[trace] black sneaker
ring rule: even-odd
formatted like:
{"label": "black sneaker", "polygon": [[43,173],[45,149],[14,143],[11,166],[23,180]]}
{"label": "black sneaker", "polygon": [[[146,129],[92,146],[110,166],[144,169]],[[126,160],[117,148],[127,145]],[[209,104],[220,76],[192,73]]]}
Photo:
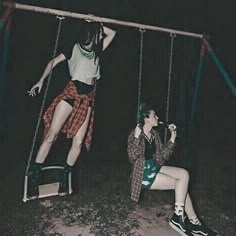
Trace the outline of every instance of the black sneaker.
{"label": "black sneaker", "polygon": [[178,215],[174,213],[174,214],[171,219],[169,223],[169,225],[181,235],[183,236],[187,236],[192,235],[189,232],[187,228],[187,226],[184,216],[180,215]]}
{"label": "black sneaker", "polygon": [[69,192],[68,181],[61,181],[59,185],[58,195],[60,196],[64,196],[69,195]]}
{"label": "black sneaker", "polygon": [[60,176],[60,183],[58,193],[59,196],[64,196],[69,195],[69,174],[71,173],[73,166],[71,166],[66,163],[65,164],[64,168]]}
{"label": "black sneaker", "polygon": [[59,196],[65,196],[69,194],[69,187],[68,178],[69,172],[65,170],[63,170],[60,177],[60,181],[58,193]]}
{"label": "black sneaker", "polygon": [[33,163],[32,165],[32,169],[28,176],[28,182],[27,197],[31,200],[37,199],[39,196],[39,190],[38,186],[41,174],[42,165],[44,165],[41,163]]}
{"label": "black sneaker", "polygon": [[190,221],[189,225],[189,229],[192,235],[195,236],[217,236],[218,234],[214,231],[212,230],[203,223],[197,225],[193,224]]}
{"label": "black sneaker", "polygon": [[39,189],[37,184],[33,183],[29,183],[28,188],[27,195],[28,199],[33,200],[37,199],[39,196]]}

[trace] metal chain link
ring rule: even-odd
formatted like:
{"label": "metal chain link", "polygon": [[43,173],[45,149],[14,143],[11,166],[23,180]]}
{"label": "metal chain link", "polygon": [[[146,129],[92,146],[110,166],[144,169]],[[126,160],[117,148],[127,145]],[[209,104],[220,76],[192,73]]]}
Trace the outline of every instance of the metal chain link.
{"label": "metal chain link", "polygon": [[[167,97],[166,108],[166,113],[165,122],[168,123],[169,115],[170,96],[171,89],[172,69],[173,53],[174,39],[176,36],[176,35],[171,33],[170,35],[171,39],[170,51],[169,64],[168,81]],[[164,138],[165,144],[167,140],[167,129],[165,129]]]}
{"label": "metal chain link", "polygon": [[140,53],[139,68],[138,85],[138,96],[137,113],[137,124],[139,120],[139,109],[140,105],[141,93],[141,88],[142,76],[142,72],[143,56],[143,33],[146,31],[143,29],[138,30],[140,31]]}
{"label": "metal chain link", "polygon": [[29,172],[29,170],[33,154],[36,141],[40,125],[40,123],[42,116],[46,100],[50,83],[52,75],[53,69],[54,58],[55,58],[57,51],[59,38],[61,30],[62,20],[66,18],[62,16],[57,16],[57,19],[59,19],[58,27],[57,32],[55,43],[52,60],[51,66],[47,82],[44,94],[43,99],[40,110],[39,114],[35,131],[34,135],[30,152],[28,159],[26,171],[26,174],[24,175],[28,176]]}

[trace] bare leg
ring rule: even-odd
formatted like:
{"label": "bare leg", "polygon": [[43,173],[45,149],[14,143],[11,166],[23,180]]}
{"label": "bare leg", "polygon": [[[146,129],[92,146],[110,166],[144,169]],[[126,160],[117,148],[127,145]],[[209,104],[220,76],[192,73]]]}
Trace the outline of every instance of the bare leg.
{"label": "bare leg", "polygon": [[85,121],[84,122],[81,127],[78,131],[76,135],[73,137],[72,144],[71,148],[68,154],[67,160],[67,164],[71,166],[73,166],[78,158],[79,154],[80,154],[81,150],[82,143],[84,139],[88,126],[91,114],[92,108],[90,107],[89,106]]}
{"label": "bare leg", "polygon": [[68,176],[72,169],[80,153],[83,140],[86,133],[90,118],[92,108],[90,107],[89,106],[88,111],[84,122],[82,125],[75,136],[73,137],[72,144],[70,151],[69,151],[66,163],[64,169],[60,178],[60,184],[58,192],[59,197],[60,196],[64,196],[68,194]]}
{"label": "bare leg", "polygon": [[63,101],[59,102],[55,109],[51,125],[49,130],[46,136],[41,145],[37,154],[35,162],[39,163],[43,163],[45,160],[53,143],[54,143],[58,135],[58,134],[62,127],[65,122],[71,113],[72,111],[72,107],[66,102],[62,100]]}
{"label": "bare leg", "polygon": [[185,211],[188,217],[192,217],[192,216],[196,215],[193,207],[191,199],[188,193],[189,173],[184,169],[176,167],[164,166],[163,166],[157,176],[152,186],[151,185],[151,189],[157,189],[161,190],[174,189],[175,191],[175,202],[181,203],[185,203]]}
{"label": "bare leg", "polygon": [[[174,229],[182,235],[189,235],[186,230],[187,230],[185,223],[184,216],[182,219],[183,213],[179,214],[177,213],[183,212],[182,207],[185,207],[185,211],[190,221],[190,226],[189,230],[196,235],[200,235],[199,232],[201,232],[201,235],[217,235],[217,233],[202,224],[195,213],[191,199],[188,193],[188,189],[189,175],[187,171],[181,168],[165,166],[163,166],[157,176],[151,188],[152,189],[166,190],[169,189],[175,189],[176,203],[185,203],[180,207],[180,204],[175,204],[175,213],[171,219],[169,225]],[[180,208],[182,209],[179,212]]]}

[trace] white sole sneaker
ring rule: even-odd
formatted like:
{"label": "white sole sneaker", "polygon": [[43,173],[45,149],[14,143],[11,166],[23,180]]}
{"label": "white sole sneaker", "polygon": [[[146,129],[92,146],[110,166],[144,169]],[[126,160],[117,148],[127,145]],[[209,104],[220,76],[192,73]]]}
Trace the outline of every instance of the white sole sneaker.
{"label": "white sole sneaker", "polygon": [[207,236],[208,234],[209,233],[197,232],[192,232],[192,235],[195,236]]}
{"label": "white sole sneaker", "polygon": [[187,232],[184,232],[174,224],[170,221],[169,224],[171,227],[181,235],[184,236],[189,236],[189,235],[185,233]]}

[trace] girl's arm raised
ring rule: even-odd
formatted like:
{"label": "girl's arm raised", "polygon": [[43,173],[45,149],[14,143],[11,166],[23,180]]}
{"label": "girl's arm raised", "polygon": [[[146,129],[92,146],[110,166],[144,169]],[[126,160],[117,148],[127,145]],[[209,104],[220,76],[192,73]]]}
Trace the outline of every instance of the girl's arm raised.
{"label": "girl's arm raised", "polygon": [[105,34],[106,34],[106,36],[103,41],[103,50],[105,50],[107,48],[114,38],[116,34],[116,31],[113,30],[103,25],[103,29]]}

